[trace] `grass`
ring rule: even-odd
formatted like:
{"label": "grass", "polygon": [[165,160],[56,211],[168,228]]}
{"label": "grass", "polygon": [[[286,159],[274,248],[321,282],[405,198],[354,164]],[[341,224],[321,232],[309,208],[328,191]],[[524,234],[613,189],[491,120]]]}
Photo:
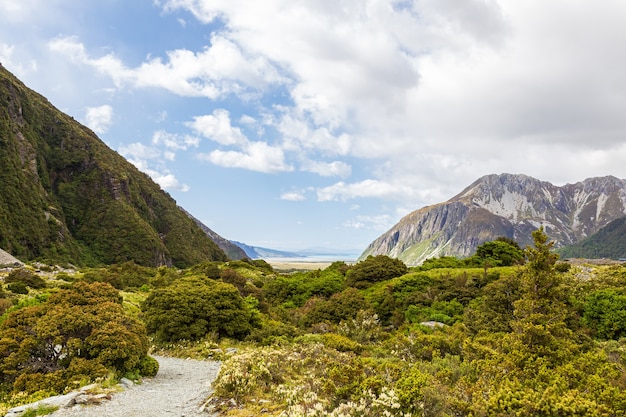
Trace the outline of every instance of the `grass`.
{"label": "grass", "polygon": [[31,417],[42,416],[50,414],[55,411],[56,411],[60,408],[56,406],[52,406],[42,405],[36,408],[30,408],[20,416],[23,417]]}

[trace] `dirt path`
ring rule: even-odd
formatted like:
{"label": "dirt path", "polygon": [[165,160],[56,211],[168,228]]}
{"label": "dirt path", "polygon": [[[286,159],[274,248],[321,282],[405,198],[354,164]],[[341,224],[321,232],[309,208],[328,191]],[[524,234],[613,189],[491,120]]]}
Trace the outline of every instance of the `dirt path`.
{"label": "dirt path", "polygon": [[72,408],[59,410],[49,415],[55,417],[164,417],[168,416],[185,417],[203,416],[208,417],[210,413],[199,411],[201,407],[211,393],[210,385],[218,375],[220,363],[216,362],[164,357],[155,357],[160,365],[159,372],[154,378],[146,379],[141,383],[114,395],[110,401],[106,401],[99,405],[83,406],[76,406]]}

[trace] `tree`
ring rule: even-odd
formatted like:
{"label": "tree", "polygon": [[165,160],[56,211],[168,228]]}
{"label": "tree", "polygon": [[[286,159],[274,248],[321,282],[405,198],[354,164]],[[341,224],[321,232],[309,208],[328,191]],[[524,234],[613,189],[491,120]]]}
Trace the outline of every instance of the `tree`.
{"label": "tree", "polygon": [[142,305],[142,309],[148,332],[161,341],[192,340],[197,340],[210,333],[214,333],[219,337],[233,337],[241,339],[245,337],[256,324],[254,320],[256,316],[248,309],[238,290],[233,285],[196,276],[188,276],[180,279],[168,286],[154,290]]}
{"label": "tree", "polygon": [[571,331],[567,326],[565,322],[569,309],[566,303],[566,295],[561,274],[556,272],[555,265],[559,255],[551,252],[554,242],[549,240],[542,227],[532,233],[534,247],[527,246],[525,252],[527,262],[521,277],[520,288],[520,299],[514,302],[514,319],[511,323],[511,327],[521,343],[526,347],[529,354],[533,356],[544,357],[549,360],[560,361],[569,348],[575,349]]}
{"label": "tree", "polygon": [[482,262],[480,263],[488,262],[493,266],[509,266],[522,263],[524,259],[524,253],[523,251],[516,242],[508,238],[500,237],[493,241],[483,243],[483,244],[477,247],[476,255]]}
{"label": "tree", "polygon": [[375,283],[392,279],[408,273],[408,268],[401,260],[384,255],[370,256],[353,266],[346,274],[346,285],[361,289],[367,288]]}
{"label": "tree", "polygon": [[43,389],[51,389],[58,392],[82,379],[90,380],[104,376],[110,371],[121,373],[133,370],[139,370],[147,355],[149,344],[144,325],[124,312],[118,292],[108,284],[78,282],[72,287],[53,294],[42,304],[22,308],[8,314],[0,326],[0,381],[16,391],[34,392]]}

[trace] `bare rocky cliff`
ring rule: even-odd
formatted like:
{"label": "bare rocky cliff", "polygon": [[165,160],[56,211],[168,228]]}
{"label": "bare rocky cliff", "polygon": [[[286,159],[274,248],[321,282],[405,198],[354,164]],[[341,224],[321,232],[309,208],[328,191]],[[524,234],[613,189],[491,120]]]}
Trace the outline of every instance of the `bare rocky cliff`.
{"label": "bare rocky cliff", "polygon": [[558,247],[577,243],[626,213],[626,181],[611,176],[587,179],[581,182],[559,186],[524,175],[503,174],[483,176],[460,193],[446,202],[422,208],[407,215],[397,224],[369,245],[361,257],[383,254],[399,258],[409,265],[416,265],[431,257],[447,255],[461,257],[471,256],[479,244],[504,236],[515,239],[523,246],[530,243],[532,231],[542,225]]}

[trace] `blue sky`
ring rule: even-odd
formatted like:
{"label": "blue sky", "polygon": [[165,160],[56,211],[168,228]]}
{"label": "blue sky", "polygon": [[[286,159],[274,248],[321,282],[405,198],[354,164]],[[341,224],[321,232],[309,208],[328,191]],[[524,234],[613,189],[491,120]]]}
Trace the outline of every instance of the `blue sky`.
{"label": "blue sky", "polygon": [[482,175],[496,173],[522,173],[560,185],[607,174],[626,179],[626,2],[619,0],[461,0],[268,0],[260,1],[238,0],[0,0],[0,62],[29,86],[47,97],[55,106],[92,128],[106,143],[151,176],[186,209],[223,237],[252,245],[288,250],[324,247],[358,253],[410,211],[449,199]]}

